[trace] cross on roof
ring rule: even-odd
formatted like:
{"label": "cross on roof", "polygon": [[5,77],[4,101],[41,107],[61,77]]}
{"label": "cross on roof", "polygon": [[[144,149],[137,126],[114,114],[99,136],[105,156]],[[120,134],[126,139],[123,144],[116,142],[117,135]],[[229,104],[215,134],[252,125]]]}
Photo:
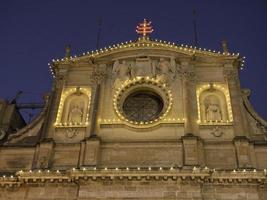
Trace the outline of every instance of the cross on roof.
{"label": "cross on roof", "polygon": [[136,28],[136,32],[144,37],[145,37],[149,34],[153,32],[152,26],[151,25],[151,21],[149,21],[145,19],[144,18],[143,22],[139,23]]}

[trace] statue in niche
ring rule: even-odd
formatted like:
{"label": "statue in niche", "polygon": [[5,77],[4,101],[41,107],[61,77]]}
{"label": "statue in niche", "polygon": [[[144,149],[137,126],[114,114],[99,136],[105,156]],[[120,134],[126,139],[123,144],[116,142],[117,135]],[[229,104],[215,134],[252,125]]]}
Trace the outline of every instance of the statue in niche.
{"label": "statue in niche", "polygon": [[157,72],[158,70],[157,77],[157,78],[163,82],[167,82],[168,83],[170,79],[174,79],[175,75],[175,71],[176,67],[175,59],[173,58],[170,59],[170,61],[165,58],[160,58],[159,62],[157,66]]}
{"label": "statue in niche", "polygon": [[80,106],[76,104],[74,105],[73,105],[69,113],[68,122],[70,122],[74,124],[77,124],[82,123],[83,119],[83,109],[79,107]]}
{"label": "statue in niche", "polygon": [[208,105],[207,103],[206,110],[206,120],[212,122],[217,121],[221,121],[222,119],[221,110],[219,105],[214,103],[209,103]]}

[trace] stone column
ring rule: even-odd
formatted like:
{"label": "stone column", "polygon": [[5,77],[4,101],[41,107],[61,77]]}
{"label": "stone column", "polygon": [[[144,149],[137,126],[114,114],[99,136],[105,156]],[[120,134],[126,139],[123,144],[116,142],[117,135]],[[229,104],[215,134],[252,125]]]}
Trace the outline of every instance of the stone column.
{"label": "stone column", "polygon": [[228,85],[230,95],[231,103],[233,118],[233,124],[234,128],[235,136],[243,136],[248,134],[248,131],[246,127],[247,121],[245,110],[243,104],[242,96],[242,92],[240,86],[239,78],[238,73],[238,69],[233,67],[230,63],[225,65],[224,73],[226,81]]}
{"label": "stone column", "polygon": [[189,66],[187,62],[183,62],[182,65],[182,73],[183,93],[184,112],[185,122],[185,134],[191,133],[190,134],[198,135],[197,116],[198,118],[197,112],[196,85],[195,74],[192,66]]}

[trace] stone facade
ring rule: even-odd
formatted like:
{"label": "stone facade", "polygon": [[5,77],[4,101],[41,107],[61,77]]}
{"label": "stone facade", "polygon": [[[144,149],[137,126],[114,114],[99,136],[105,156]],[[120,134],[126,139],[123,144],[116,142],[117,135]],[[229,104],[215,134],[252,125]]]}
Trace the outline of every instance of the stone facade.
{"label": "stone facade", "polygon": [[2,175],[0,179],[0,199],[58,199],[148,199],[211,200],[263,200],[267,199],[267,158],[267,122],[254,111],[248,100],[249,90],[241,89],[238,74],[244,59],[237,54],[231,54],[227,52],[220,53],[153,40],[142,36],[137,41],[124,43],[74,57],[67,56],[50,64],[51,71],[54,78],[53,87],[43,110],[33,122],[15,132],[2,138],[0,149],[0,171]]}

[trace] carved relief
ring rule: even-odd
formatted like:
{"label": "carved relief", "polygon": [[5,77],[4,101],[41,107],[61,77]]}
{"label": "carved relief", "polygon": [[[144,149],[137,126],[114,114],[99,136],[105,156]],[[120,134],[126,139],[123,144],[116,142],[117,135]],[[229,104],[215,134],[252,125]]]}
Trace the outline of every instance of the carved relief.
{"label": "carved relief", "polygon": [[113,76],[119,79],[125,80],[126,79],[130,77],[130,67],[129,63],[127,63],[124,59],[121,64],[119,60],[116,60],[113,65],[113,69],[112,72]]}
{"label": "carved relief", "polygon": [[68,138],[72,138],[76,136],[78,134],[78,130],[74,128],[67,128],[66,131],[66,135]]}
{"label": "carved relief", "polygon": [[162,82],[170,83],[169,82],[169,81],[174,79],[175,77],[176,68],[176,64],[174,58],[171,58],[170,61],[168,59],[164,58],[160,58],[159,62],[156,68],[157,69],[157,73],[156,77]]}
{"label": "carved relief", "polygon": [[141,57],[131,61],[121,60],[123,61],[117,60],[113,63],[112,74],[114,81],[115,87],[120,86],[125,80],[137,77],[152,77],[157,78],[160,82],[167,83],[167,84],[176,77],[176,62],[174,58],[160,58],[154,59],[147,57]]}
{"label": "carved relief", "polygon": [[96,84],[94,83],[99,84],[100,84],[104,78],[105,78],[107,74],[106,73],[106,64],[98,64],[100,65],[96,65],[95,64],[94,69],[92,73],[92,76],[91,83]]}
{"label": "carved relief", "polygon": [[145,57],[147,58],[137,58],[135,62],[131,68],[131,75],[132,77],[141,76],[154,76],[155,74],[155,66],[151,60],[152,59]]}
{"label": "carved relief", "polygon": [[115,87],[116,87],[120,86],[124,81],[130,78],[131,72],[131,68],[129,63],[127,63],[124,59],[120,64],[120,61],[118,60],[116,60],[113,65],[112,74],[115,79],[115,83],[114,81]]}
{"label": "carved relief", "polygon": [[220,128],[217,126],[213,128],[211,134],[215,136],[216,137],[221,137],[223,135],[223,131],[220,129],[222,128]]}

